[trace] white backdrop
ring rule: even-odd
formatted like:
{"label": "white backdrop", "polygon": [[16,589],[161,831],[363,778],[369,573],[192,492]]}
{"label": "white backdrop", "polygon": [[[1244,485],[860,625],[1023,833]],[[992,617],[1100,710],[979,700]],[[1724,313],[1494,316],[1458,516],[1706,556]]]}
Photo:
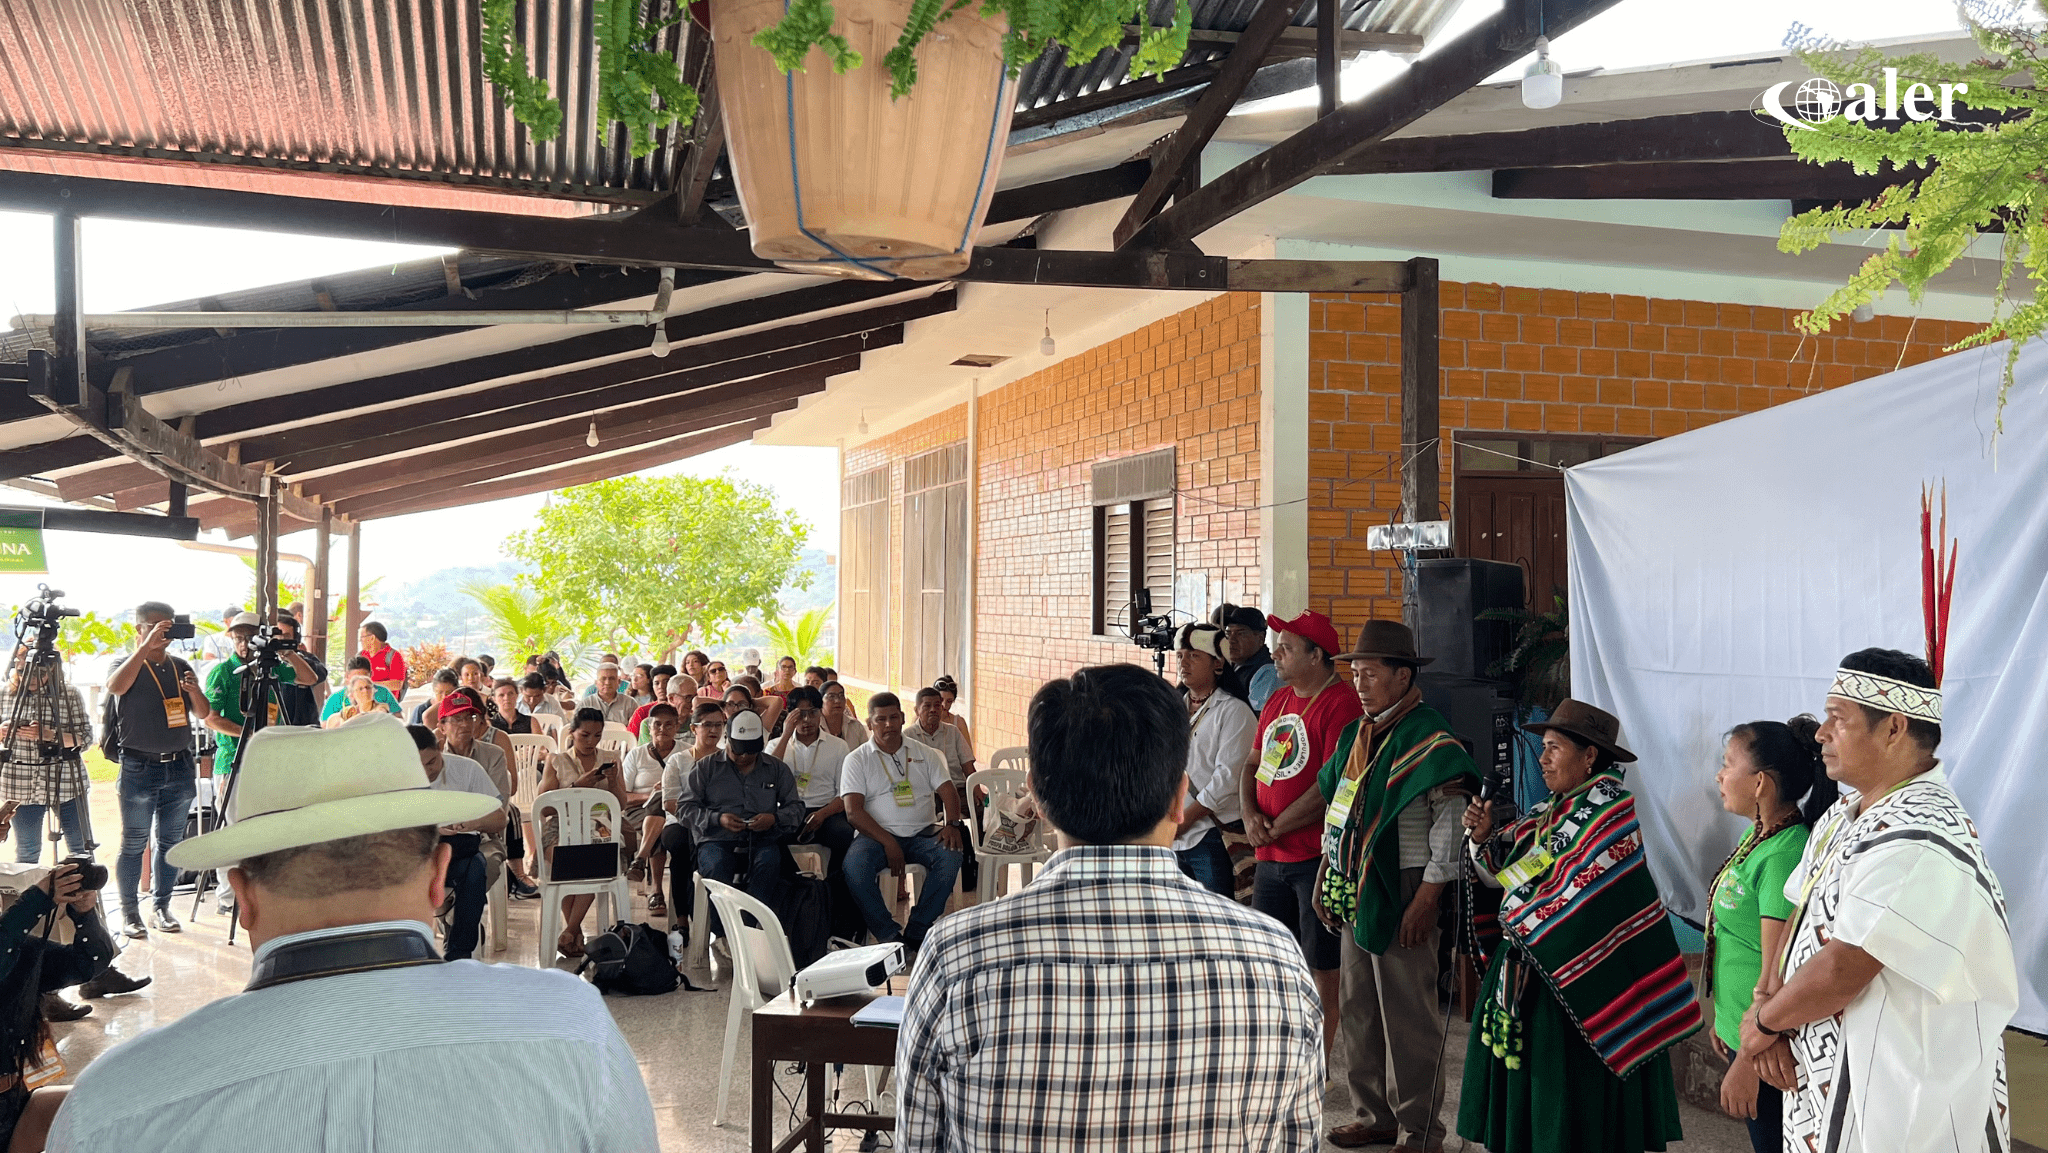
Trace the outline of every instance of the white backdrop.
{"label": "white backdrop", "polygon": [[1945,680],[1943,763],[1982,833],[2009,906],[2023,993],[2015,1025],[2048,1032],[2048,589],[2048,351],[2036,343],[2023,358],[1995,443],[1994,412],[2005,344],[1950,356],[1582,465],[1567,471],[1573,695],[1616,713],[1640,762],[1628,773],[1642,812],[1652,869],[1673,910],[1701,921],[1705,886],[1744,826],[1722,810],[1714,786],[1722,734],[1736,723],[1819,712],[1838,658],[1872,645],[1924,653],[1920,592],[1920,483],[1947,480],[1950,534],[1960,542]]}

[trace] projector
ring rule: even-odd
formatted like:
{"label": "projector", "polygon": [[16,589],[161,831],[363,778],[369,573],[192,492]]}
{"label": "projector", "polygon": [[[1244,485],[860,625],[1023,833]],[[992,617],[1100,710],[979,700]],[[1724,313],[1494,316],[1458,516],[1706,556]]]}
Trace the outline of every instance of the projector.
{"label": "projector", "polygon": [[903,969],[904,957],[902,945],[898,942],[834,951],[795,975],[793,986],[795,998],[807,1007],[818,1000],[867,992],[884,986],[890,977]]}

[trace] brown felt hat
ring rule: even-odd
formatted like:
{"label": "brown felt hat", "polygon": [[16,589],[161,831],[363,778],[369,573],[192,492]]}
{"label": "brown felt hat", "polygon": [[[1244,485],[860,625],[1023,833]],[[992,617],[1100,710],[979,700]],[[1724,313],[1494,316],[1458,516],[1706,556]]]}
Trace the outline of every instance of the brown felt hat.
{"label": "brown felt hat", "polygon": [[1524,730],[1534,733],[1556,730],[1605,750],[1619,762],[1635,762],[1637,756],[1618,744],[1619,721],[1614,715],[1583,702],[1567,698],[1561,702],[1549,718],[1522,726]]}
{"label": "brown felt hat", "polygon": [[1337,659],[1348,661],[1371,658],[1417,667],[1431,663],[1435,659],[1417,655],[1413,631],[1404,624],[1392,621],[1371,620],[1364,625],[1355,651],[1338,654]]}

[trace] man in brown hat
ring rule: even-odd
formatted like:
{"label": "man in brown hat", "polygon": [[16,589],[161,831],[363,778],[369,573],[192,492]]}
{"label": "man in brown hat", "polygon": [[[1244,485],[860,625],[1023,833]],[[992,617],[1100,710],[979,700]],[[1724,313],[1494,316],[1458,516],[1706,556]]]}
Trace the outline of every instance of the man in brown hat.
{"label": "man in brown hat", "polygon": [[1340,655],[1350,666],[1364,715],[1347,726],[1317,778],[1326,806],[1321,865],[1315,890],[1317,914],[1341,937],[1340,1026],[1356,1119],[1330,1132],[1331,1143],[1347,1148],[1394,1143],[1405,1130],[1406,1149],[1440,1150],[1445,1130],[1439,1116],[1439,1069],[1445,1026],[1437,1007],[1437,917],[1444,888],[1457,875],[1462,800],[1478,786],[1478,769],[1442,714],[1422,701],[1416,671],[1431,660],[1417,654],[1411,629],[1394,621],[1370,621],[1364,626],[1356,650]]}

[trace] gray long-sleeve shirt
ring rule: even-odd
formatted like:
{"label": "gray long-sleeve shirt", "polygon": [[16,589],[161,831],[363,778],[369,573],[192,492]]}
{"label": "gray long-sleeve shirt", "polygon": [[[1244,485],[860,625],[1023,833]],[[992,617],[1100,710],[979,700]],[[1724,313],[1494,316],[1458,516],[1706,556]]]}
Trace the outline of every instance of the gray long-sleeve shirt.
{"label": "gray long-sleeve shirt", "polygon": [[728,753],[722,750],[696,763],[686,778],[676,812],[698,842],[744,840],[750,833],[729,831],[719,822],[720,815],[730,812],[747,821],[762,813],[774,813],[776,821],[773,833],[784,838],[796,833],[805,819],[805,811],[794,773],[787,764],[764,752],[751,772],[742,773]]}

